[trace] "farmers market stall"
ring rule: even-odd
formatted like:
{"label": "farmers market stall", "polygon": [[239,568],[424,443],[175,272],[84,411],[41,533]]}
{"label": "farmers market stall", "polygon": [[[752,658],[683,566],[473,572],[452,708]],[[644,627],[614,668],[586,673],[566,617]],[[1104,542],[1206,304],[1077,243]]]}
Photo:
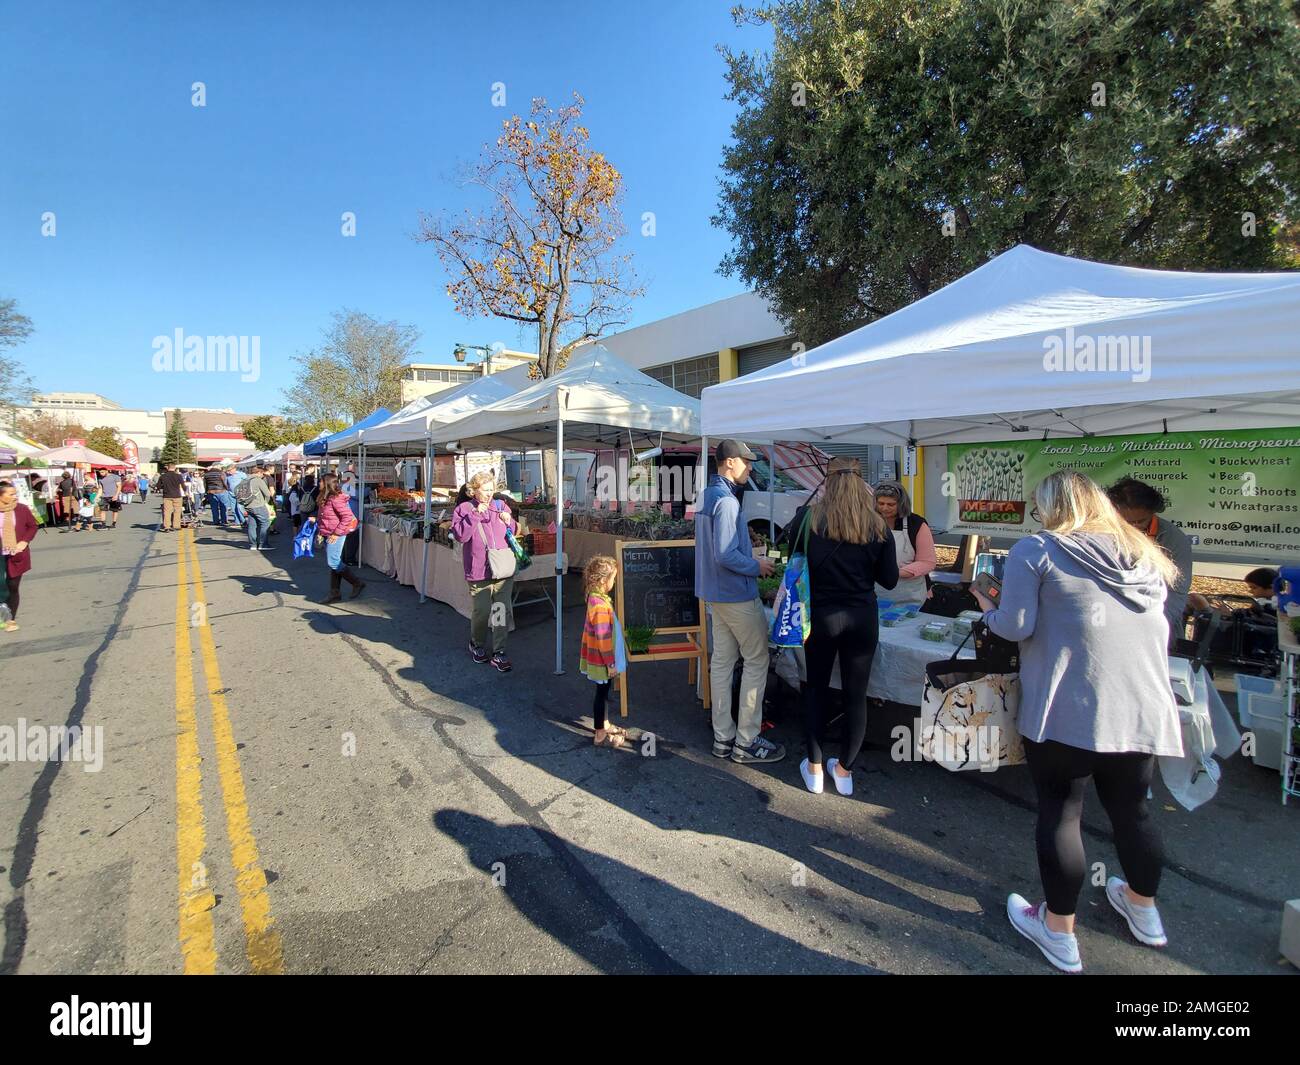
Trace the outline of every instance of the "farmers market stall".
{"label": "farmers market stall", "polygon": [[[460,450],[535,450],[553,447],[561,457],[567,449],[600,451],[632,446],[639,435],[641,448],[693,441],[699,437],[698,402],[636,370],[596,343],[577,349],[564,370],[430,433],[430,441],[443,446],[455,441]],[[564,547],[564,492],[561,478],[554,509],[558,558],[555,572],[556,608],[556,674],[563,673],[562,588]]]}
{"label": "farmers market stall", "polygon": [[[1090,438],[1096,435],[1283,428],[1300,424],[1300,364],[1295,357],[1295,337],[1300,328],[1300,275],[1293,273],[1218,274],[1145,270],[1087,262],[1020,246],[922,300],[799,356],[736,380],[707,387],[701,397],[705,434],[759,442],[780,439],[818,443],[951,444],[1014,440],[1019,433],[1037,439]],[[1175,656],[1169,660],[1187,754],[1183,759],[1160,759],[1163,778],[1180,803],[1192,809],[1213,794],[1218,774],[1214,758],[1236,750],[1236,731],[1203,671]],[[870,692],[915,706],[918,698],[906,659],[921,656],[904,624],[882,631]],[[1015,471],[995,468],[967,471],[993,483],[982,490],[996,495]]]}
{"label": "farmers market stall", "polygon": [[[378,509],[367,512],[368,534],[362,538],[360,553],[361,562],[418,591],[422,595],[450,605],[466,618],[470,617],[470,598],[464,574],[461,544],[453,542],[448,535],[450,509],[437,513],[431,540],[426,542],[421,534],[425,524],[419,514],[390,514]],[[552,602],[546,592],[546,584],[563,561],[552,550],[533,555],[531,565],[516,572],[513,605],[520,606],[543,601]],[[520,538],[526,550],[537,545],[530,533]]]}

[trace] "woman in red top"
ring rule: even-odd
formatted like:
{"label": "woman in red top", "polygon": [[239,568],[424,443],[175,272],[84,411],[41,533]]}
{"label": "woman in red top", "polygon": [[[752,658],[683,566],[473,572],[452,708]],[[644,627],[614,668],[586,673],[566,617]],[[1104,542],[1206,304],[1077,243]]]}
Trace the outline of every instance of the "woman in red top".
{"label": "woman in red top", "polygon": [[17,501],[17,490],[10,481],[0,481],[0,547],[6,567],[8,590],[7,604],[10,617],[3,625],[3,631],[15,631],[19,627],[16,621],[19,606],[20,584],[21,578],[31,567],[30,543],[38,531],[38,525],[30,509]]}
{"label": "woman in red top", "polygon": [[323,602],[327,605],[341,600],[340,588],[342,579],[348,581],[353,587],[351,598],[356,598],[365,587],[365,583],[342,562],[342,554],[347,535],[357,527],[357,520],[348,503],[348,498],[341,488],[336,474],[326,474],[321,479],[318,495],[317,512],[317,536],[324,539],[326,544],[326,557],[331,576],[330,594]]}

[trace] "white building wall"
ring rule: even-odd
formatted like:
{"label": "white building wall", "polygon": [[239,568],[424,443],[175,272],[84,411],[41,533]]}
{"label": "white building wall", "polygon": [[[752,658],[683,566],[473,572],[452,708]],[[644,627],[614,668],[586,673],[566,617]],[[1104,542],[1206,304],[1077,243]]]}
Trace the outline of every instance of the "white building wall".
{"label": "white building wall", "polygon": [[786,331],[762,297],[754,293],[744,293],[602,338],[599,343],[635,368],[642,369],[702,356],[728,348],[734,349],[783,337]]}

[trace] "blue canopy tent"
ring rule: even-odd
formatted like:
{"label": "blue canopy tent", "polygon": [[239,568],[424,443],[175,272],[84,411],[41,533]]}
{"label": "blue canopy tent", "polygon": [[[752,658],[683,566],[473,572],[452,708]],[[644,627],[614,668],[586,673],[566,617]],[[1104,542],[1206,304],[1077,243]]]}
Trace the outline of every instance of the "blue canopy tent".
{"label": "blue canopy tent", "polygon": [[307,442],[303,448],[304,456],[317,456],[342,452],[358,448],[357,516],[359,525],[359,539],[364,536],[365,480],[365,456],[364,437],[365,431],[389,420],[393,415],[385,408],[379,408],[367,417],[347,428],[326,437]]}
{"label": "blue canopy tent", "polygon": [[381,408],[357,423],[336,433],[308,442],[304,448],[304,453],[309,456],[317,456],[349,450],[357,445],[360,439],[359,434],[366,429],[376,426],[389,419],[391,415],[387,409]]}

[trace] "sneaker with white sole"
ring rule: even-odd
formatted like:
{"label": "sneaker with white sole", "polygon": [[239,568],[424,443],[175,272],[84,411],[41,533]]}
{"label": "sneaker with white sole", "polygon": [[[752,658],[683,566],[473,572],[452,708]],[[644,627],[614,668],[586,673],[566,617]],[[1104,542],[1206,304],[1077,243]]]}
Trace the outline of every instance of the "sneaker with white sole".
{"label": "sneaker with white sole", "polygon": [[1105,889],[1106,895],[1112,906],[1126,921],[1132,934],[1139,942],[1152,947],[1162,947],[1167,945],[1167,940],[1157,908],[1138,905],[1128,899],[1126,891],[1127,883],[1119,877],[1109,877]]}
{"label": "sneaker with white sole", "polygon": [[853,792],[853,779],[851,775],[847,777],[842,776],[836,771],[840,761],[834,757],[827,760],[825,772],[832,778],[840,795],[851,796]]}
{"label": "sneaker with white sole", "polygon": [[748,749],[736,744],[731,755],[732,761],[741,764],[768,764],[783,760],[786,752],[784,747],[759,736]]}
{"label": "sneaker with white sole", "polygon": [[807,790],[814,794],[823,794],[825,772],[815,774],[811,773],[809,769],[809,762],[806,757],[800,764],[799,769]]}
{"label": "sneaker with white sole", "polygon": [[1033,906],[1023,896],[1013,892],[1007,898],[1007,914],[1011,924],[1023,936],[1035,944],[1051,964],[1063,972],[1078,973],[1083,970],[1076,936],[1072,933],[1056,933],[1047,928],[1045,922],[1046,902]]}

